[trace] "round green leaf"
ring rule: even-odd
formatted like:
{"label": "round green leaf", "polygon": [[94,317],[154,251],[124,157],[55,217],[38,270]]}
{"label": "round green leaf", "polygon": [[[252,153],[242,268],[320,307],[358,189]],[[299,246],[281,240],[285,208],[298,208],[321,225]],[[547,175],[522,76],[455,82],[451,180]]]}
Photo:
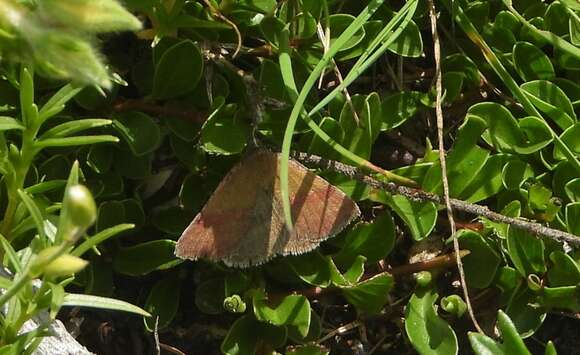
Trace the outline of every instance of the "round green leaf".
{"label": "round green leaf", "polygon": [[580,202],[576,202],[567,205],[565,209],[566,221],[568,231],[572,234],[576,235],[580,235]]}
{"label": "round green leaf", "polygon": [[195,303],[197,307],[201,312],[214,315],[223,313],[224,311],[223,303],[226,295],[225,290],[224,278],[212,278],[201,283],[195,290]]}
{"label": "round green leaf", "polygon": [[[468,249],[471,253],[462,259],[466,276],[467,282],[470,287],[481,288],[485,288],[489,286],[493,280],[500,264],[501,260],[498,254],[487,242],[480,234],[469,230],[461,230],[456,234],[462,249]],[[485,268],[481,267],[485,264]]]}
{"label": "round green leaf", "polygon": [[551,287],[574,286],[580,283],[580,264],[570,256],[560,251],[553,251],[549,257],[553,264],[548,271],[548,276]]}
{"label": "round green leaf", "polygon": [[269,304],[263,291],[256,291],[253,296],[253,303],[254,313],[257,319],[278,326],[285,325],[291,327],[295,327],[299,334],[303,337],[307,336],[310,325],[311,308],[308,299],[302,295],[291,295],[287,296],[273,307]]}
{"label": "round green leaf", "polygon": [[519,271],[522,276],[526,277],[530,274],[537,273],[542,273],[546,271],[546,266],[544,260],[544,244],[542,240],[532,235],[528,232],[510,226],[508,227],[507,244],[507,248],[509,256],[517,270]]}
{"label": "round green leaf", "polygon": [[514,66],[521,78],[525,81],[529,81],[539,79],[550,79],[554,78],[555,74],[553,66],[550,60],[546,54],[531,43],[521,41],[523,42],[518,42],[514,45],[512,54],[513,56]]}
{"label": "round green leaf", "polygon": [[115,119],[113,125],[121,135],[135,156],[142,156],[155,150],[161,142],[161,135],[159,127],[155,121],[149,116],[140,112],[132,111],[115,114]]}
{"label": "round green leaf", "polygon": [[405,312],[405,330],[413,347],[422,355],[450,355],[457,354],[458,350],[458,345],[457,338],[454,331],[447,322],[437,315],[434,305],[439,295],[430,289],[420,288],[413,294],[406,307]]}
{"label": "round green leaf", "polygon": [[[330,46],[332,46],[334,42],[354,20],[356,18],[354,16],[347,14],[333,14],[328,17],[330,32]],[[352,48],[362,41],[365,35],[364,27],[361,27],[361,29],[355,33],[352,37],[345,42],[340,51],[345,51]]]}
{"label": "round green leaf", "polygon": [[565,184],[565,189],[567,197],[573,202],[580,202],[580,178],[575,178]]}
{"label": "round green leaf", "polygon": [[505,188],[509,190],[518,190],[524,183],[528,179],[534,176],[533,170],[529,164],[523,161],[519,160],[514,160],[509,162],[503,167],[502,172],[502,182]]}
{"label": "round green leaf", "polygon": [[255,354],[258,349],[262,349],[265,345],[273,348],[277,348],[283,345],[286,341],[287,335],[285,327],[279,327],[255,320],[252,316],[247,315],[240,318],[233,324],[221,345],[220,350],[227,355],[240,355]]}
{"label": "round green leaf", "polygon": [[527,82],[521,85],[521,88],[528,97],[537,108],[548,115],[563,130],[573,125],[576,120],[576,116],[571,101],[562,90],[558,86],[551,82],[546,80],[536,80]]}
{"label": "round green leaf", "polygon": [[362,255],[366,257],[368,263],[375,263],[387,256],[393,248],[395,240],[395,225],[392,217],[389,212],[384,212],[371,223],[362,223],[351,229],[346,236],[344,244],[341,250],[335,257],[335,261],[338,265],[347,266],[351,265],[358,255]]}
{"label": "round green leaf", "polygon": [[[573,125],[568,128],[561,134],[560,138],[565,145],[570,149],[570,151],[578,157],[580,157],[580,122]],[[554,152],[554,158],[557,160],[566,160],[567,158],[559,147],[555,145]]]}
{"label": "round green leaf", "polygon": [[421,34],[419,28],[415,22],[411,20],[406,26],[400,35],[388,46],[388,50],[394,53],[404,57],[408,57],[417,58],[423,54],[423,44]]}
{"label": "round green leaf", "polygon": [[115,256],[113,264],[115,271],[126,275],[135,276],[145,275],[156,270],[162,270],[171,268],[183,262],[183,260],[176,258],[174,254],[175,246],[176,242],[169,240],[157,240],[149,242],[142,243],[131,247],[120,249]]}
{"label": "round green leaf", "polygon": [[203,58],[201,52],[195,43],[189,40],[184,40],[168,49],[164,52],[156,66],[153,83],[153,95],[158,99],[167,99],[177,97],[192,91],[200,80],[203,69]]}
{"label": "round green leaf", "polygon": [[[153,316],[144,319],[146,327],[149,331],[153,331],[157,329],[162,329],[168,326],[176,315],[179,304],[181,289],[181,281],[174,275],[169,275],[169,276],[157,282],[152,288],[145,303],[144,309]],[[159,317],[157,322],[157,317]]]}
{"label": "round green leaf", "polygon": [[382,273],[376,275],[353,286],[342,287],[341,289],[344,296],[348,302],[356,307],[359,311],[371,314],[379,313],[384,306],[388,299],[388,293],[391,289],[394,283],[393,277],[388,273]]}
{"label": "round green leaf", "polygon": [[238,114],[237,107],[235,104],[229,104],[214,111],[204,124],[201,131],[201,146],[206,152],[226,155],[230,155],[240,153],[246,145],[250,134],[250,127],[245,118]]}

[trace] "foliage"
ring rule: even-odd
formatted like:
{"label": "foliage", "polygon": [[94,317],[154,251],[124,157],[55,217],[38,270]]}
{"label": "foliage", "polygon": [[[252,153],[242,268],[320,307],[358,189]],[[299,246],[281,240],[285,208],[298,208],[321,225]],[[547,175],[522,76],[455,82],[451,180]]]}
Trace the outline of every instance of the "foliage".
{"label": "foliage", "polygon": [[[527,354],[526,338],[539,334],[550,311],[579,312],[580,257],[575,247],[537,236],[524,229],[456,211],[459,247],[470,252],[462,260],[477,318],[490,336],[496,318],[502,341],[465,329],[469,317],[461,291],[450,287],[456,279],[454,263],[432,264],[433,257],[453,253],[444,210],[434,203],[392,194],[330,171],[318,172],[360,204],[364,219],[309,254],[279,258],[263,266],[241,271],[203,262],[184,262],[172,255],[176,240],[226,173],[253,144],[280,147],[286,158],[291,148],[360,167],[376,177],[442,195],[442,168],[431,142],[437,136],[431,118],[435,105],[433,50],[427,1],[385,2],[240,0],[236,1],[124,1],[130,11],[147,20],[145,30],[135,17],[111,0],[47,0],[39,2],[0,0],[0,171],[3,175],[1,239],[5,266],[12,274],[1,277],[2,305],[9,305],[1,323],[2,345],[14,353],[31,348],[46,331],[41,327],[32,334],[17,334],[23,322],[46,308],[53,319],[62,305],[91,305],[143,314],[145,330],[171,332],[175,325],[190,326],[189,309],[228,324],[227,334],[212,345],[227,354],[270,353],[325,354],[348,343],[323,338],[344,323],[367,326],[371,346],[380,340],[373,319],[380,317],[392,333],[404,333],[411,346],[421,354],[465,352],[464,345],[477,353]],[[451,198],[484,205],[506,216],[537,221],[545,226],[580,236],[580,104],[580,8],[575,1],[488,1],[436,0],[441,40],[447,171]],[[388,144],[406,148],[413,159],[402,161],[382,160]],[[279,170],[283,197],[287,199],[287,160]],[[126,279],[135,280],[137,287],[118,292]],[[404,350],[405,343],[387,335],[388,342]],[[132,30],[136,33],[103,36],[103,32]],[[121,296],[146,310],[110,298]],[[545,354],[556,354],[554,343],[548,343]],[[357,334],[340,335],[352,341]],[[291,220],[287,203],[284,218]]]}

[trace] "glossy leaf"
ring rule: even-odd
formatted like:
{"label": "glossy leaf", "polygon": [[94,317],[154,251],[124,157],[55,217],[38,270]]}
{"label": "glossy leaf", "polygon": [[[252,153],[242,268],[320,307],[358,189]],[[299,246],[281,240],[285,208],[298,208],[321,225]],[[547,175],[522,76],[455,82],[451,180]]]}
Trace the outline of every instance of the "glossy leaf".
{"label": "glossy leaf", "polygon": [[199,81],[203,70],[203,60],[201,52],[197,46],[191,40],[184,40],[165,51],[156,66],[153,84],[153,95],[159,99],[167,99],[180,96],[193,90]]}
{"label": "glossy leaf", "polygon": [[218,109],[211,114],[204,124],[201,130],[201,145],[204,150],[210,153],[228,155],[240,153],[246,145],[249,137],[250,128],[245,118],[238,114],[236,106],[232,104]]}
{"label": "glossy leaf", "polygon": [[570,100],[561,89],[550,81],[542,80],[538,80],[525,83],[520,87],[527,95],[527,96],[538,109],[546,114],[563,130],[573,125],[576,120],[576,114],[575,114]]}
{"label": "glossy leaf", "polygon": [[278,327],[262,322],[257,321],[251,316],[243,316],[235,321],[222,343],[220,348],[222,352],[227,355],[243,355],[256,353],[257,349],[269,348],[272,349],[282,346],[286,340],[286,329],[283,327]]}
{"label": "glossy leaf", "polygon": [[343,294],[347,301],[352,304],[361,312],[372,314],[378,313],[384,306],[387,301],[389,292],[393,285],[393,277],[388,273],[381,273],[359,283],[355,285],[341,288]]}
{"label": "glossy leaf", "polygon": [[405,223],[409,229],[414,240],[418,241],[423,239],[429,235],[435,226],[438,214],[436,205],[431,202],[420,202],[411,200],[401,195],[388,195],[382,191],[372,195],[374,201],[387,204]]}
{"label": "glossy leaf", "polygon": [[115,299],[90,295],[76,294],[69,293],[64,296],[63,302],[63,306],[96,308],[128,312],[137,314],[142,316],[149,317],[150,315],[148,312],[127,302]]}
{"label": "glossy leaf", "polygon": [[345,237],[345,241],[340,252],[335,257],[335,261],[340,265],[351,265],[354,260],[358,255],[364,255],[368,263],[374,263],[386,257],[393,248],[395,240],[395,225],[392,217],[389,212],[385,212],[376,218],[373,222],[368,224],[362,223],[351,229]]}
{"label": "glossy leaf", "polygon": [[[452,149],[447,158],[447,174],[449,182],[450,192],[451,196],[458,196],[469,184],[475,177],[484,165],[490,153],[475,144],[485,130],[486,126],[485,121],[477,116],[472,115],[468,115],[465,122],[461,127]],[[441,179],[441,169],[437,161],[430,169],[423,183],[423,188],[428,191],[433,192],[440,192],[442,184]]]}
{"label": "glossy leaf", "polygon": [[159,146],[161,139],[160,129],[150,116],[139,112],[134,111],[132,112],[126,112],[115,115],[114,126],[121,135],[135,156],[142,156],[153,151]]}
{"label": "glossy leaf", "polygon": [[546,54],[534,45],[528,42],[517,42],[513,48],[513,57],[515,69],[524,81],[530,81],[538,79],[552,79],[555,75],[553,65]]}
{"label": "glossy leaf", "polygon": [[257,319],[275,325],[280,326],[285,325],[289,327],[295,327],[299,334],[304,337],[308,334],[311,314],[310,304],[307,298],[301,295],[291,295],[287,296],[274,306],[270,306],[264,293],[256,291],[253,297],[253,305],[254,313]]}
{"label": "glossy leaf", "polygon": [[546,267],[544,261],[544,244],[542,240],[525,231],[510,226],[508,228],[507,241],[507,245],[509,256],[517,270],[519,271],[522,276],[526,277],[530,274],[538,273],[542,273],[546,271]]}
{"label": "glossy leaf", "polygon": [[439,317],[435,308],[435,303],[439,295],[430,289],[420,288],[414,292],[405,309],[405,329],[410,341],[412,345],[419,354],[437,354],[446,355],[458,353],[458,345],[457,338],[453,330],[446,321]]}
{"label": "glossy leaf", "polygon": [[483,334],[471,332],[469,334],[469,341],[474,351],[477,355],[492,354],[506,355],[510,354],[519,355],[531,355],[531,354],[520,337],[514,325],[508,316],[501,310],[498,313],[498,321],[497,323],[503,339],[503,343],[497,343],[491,338]]}
{"label": "glossy leaf", "polygon": [[[467,283],[470,287],[479,288],[486,288],[491,284],[495,276],[501,261],[500,256],[480,234],[469,230],[461,230],[456,233],[461,249],[466,249],[470,251],[470,254],[462,258]],[[485,268],[481,267],[485,264]]]}
{"label": "glossy leaf", "polygon": [[116,255],[113,263],[115,271],[124,274],[134,276],[144,275],[156,270],[162,270],[171,268],[183,262],[183,260],[178,259],[174,256],[175,242],[171,240],[154,240],[154,241],[142,243],[131,247],[124,248],[118,251]]}
{"label": "glossy leaf", "polygon": [[565,209],[566,222],[568,231],[572,234],[576,235],[580,235],[580,202],[576,202],[567,205]]}
{"label": "glossy leaf", "polygon": [[548,270],[549,287],[574,286],[580,283],[580,264],[569,255],[559,251],[553,251],[549,257],[553,264]]}
{"label": "glossy leaf", "polygon": [[149,317],[144,319],[146,327],[150,331],[158,329],[162,329],[168,326],[176,315],[180,301],[181,282],[175,275],[170,275],[154,284],[150,291],[145,304],[144,309],[152,315]]}

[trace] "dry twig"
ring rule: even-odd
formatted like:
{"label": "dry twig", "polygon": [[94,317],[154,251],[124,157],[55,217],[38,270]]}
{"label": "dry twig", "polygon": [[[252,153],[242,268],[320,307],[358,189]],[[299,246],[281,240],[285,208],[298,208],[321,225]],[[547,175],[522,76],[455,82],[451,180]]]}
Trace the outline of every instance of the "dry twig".
{"label": "dry twig", "polygon": [[446,172],[446,164],[443,131],[444,123],[442,108],[442,81],[440,44],[437,29],[437,18],[434,0],[429,0],[429,11],[433,41],[435,65],[436,104],[437,131],[439,150],[439,157],[444,198],[448,218],[455,252],[456,261],[462,288],[469,315],[475,327],[479,333],[484,334],[484,333],[477,321],[471,303],[468,290],[463,266],[459,252],[459,243],[456,232],[456,227],[453,215],[453,211],[450,200],[449,191],[449,185]]}

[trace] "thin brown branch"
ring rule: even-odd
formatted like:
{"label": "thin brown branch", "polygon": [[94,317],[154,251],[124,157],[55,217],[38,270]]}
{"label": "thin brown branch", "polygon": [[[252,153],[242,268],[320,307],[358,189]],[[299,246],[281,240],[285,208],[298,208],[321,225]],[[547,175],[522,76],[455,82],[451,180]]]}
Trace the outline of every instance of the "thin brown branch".
{"label": "thin brown branch", "polygon": [[453,215],[453,209],[450,201],[449,186],[447,175],[444,141],[443,133],[444,125],[444,121],[442,109],[442,90],[441,54],[439,38],[437,27],[437,15],[434,0],[429,0],[429,11],[431,26],[435,64],[435,68],[436,104],[435,108],[437,121],[437,131],[439,151],[439,158],[441,169],[441,174],[444,197],[453,243],[458,271],[461,284],[468,312],[473,324],[479,333],[485,334],[479,324],[474,313],[469,294],[468,287],[463,266],[459,252],[459,242],[457,237],[455,221]]}
{"label": "thin brown branch", "polygon": [[[373,188],[383,190],[392,194],[402,195],[414,201],[423,202],[429,201],[442,205],[444,201],[443,197],[420,189],[398,185],[392,182],[383,182],[376,179],[365,174],[365,172],[353,166],[339,162],[322,158],[318,156],[299,152],[292,152],[291,156],[307,165],[313,165],[325,169],[334,171],[361,182]],[[454,198],[450,198],[450,203],[453,209],[489,219],[491,221],[508,224],[515,228],[526,231],[536,236],[542,236],[580,248],[580,237],[574,235],[566,232],[551,228],[524,218],[512,218],[493,211],[485,206],[470,203]]]}
{"label": "thin brown branch", "polygon": [[454,252],[450,254],[441,255],[429,260],[408,264],[403,265],[388,269],[386,271],[394,276],[399,276],[411,274],[422,271],[426,271],[431,270],[438,268],[442,268],[454,265],[456,265],[456,257],[462,258],[471,252],[468,250],[460,250],[458,254]]}

